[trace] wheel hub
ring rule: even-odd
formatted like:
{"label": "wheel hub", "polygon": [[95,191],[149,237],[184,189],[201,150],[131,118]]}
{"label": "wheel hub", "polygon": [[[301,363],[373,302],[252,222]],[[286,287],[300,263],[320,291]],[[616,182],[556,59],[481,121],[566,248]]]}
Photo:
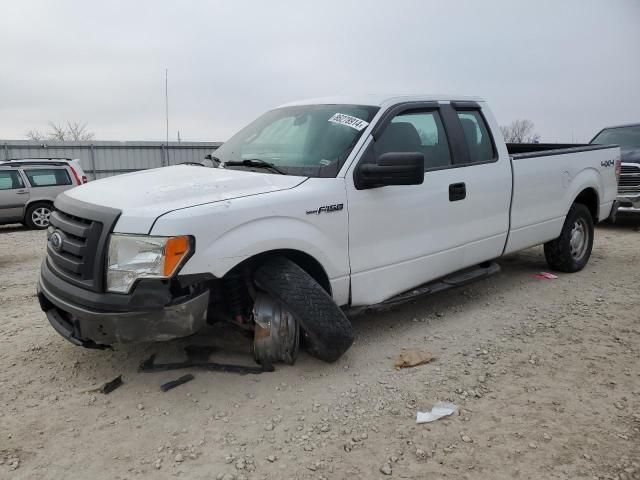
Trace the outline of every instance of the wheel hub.
{"label": "wheel hub", "polygon": [[49,225],[51,212],[49,209],[43,208],[42,207],[34,210],[32,214],[32,219],[33,223],[39,227],[45,227]]}
{"label": "wheel hub", "polygon": [[256,361],[261,364],[266,364],[278,362],[293,364],[297,357],[299,349],[300,329],[297,321],[284,305],[266,294],[261,293],[256,296],[253,309],[253,316],[255,324],[253,350]]}
{"label": "wheel hub", "polygon": [[571,233],[569,242],[571,254],[574,258],[578,259],[582,257],[586,250],[588,243],[588,238],[587,229],[586,225],[582,219],[578,219],[573,225]]}

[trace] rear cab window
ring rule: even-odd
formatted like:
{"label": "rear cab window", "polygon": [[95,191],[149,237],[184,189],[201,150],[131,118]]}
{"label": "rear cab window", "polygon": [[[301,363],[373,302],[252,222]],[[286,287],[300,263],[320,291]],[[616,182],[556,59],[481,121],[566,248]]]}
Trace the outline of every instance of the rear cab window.
{"label": "rear cab window", "polygon": [[61,169],[25,169],[24,172],[27,177],[29,182],[32,187],[42,187],[59,186],[72,185],[71,179],[66,169],[59,168]]}
{"label": "rear cab window", "polygon": [[12,170],[4,171],[0,171],[0,190],[8,190],[24,188],[24,183],[18,171]]}
{"label": "rear cab window", "polygon": [[485,120],[479,108],[477,109],[461,110],[457,110],[456,113],[461,126],[466,145],[468,150],[468,159],[465,163],[469,164],[490,162],[497,159],[497,154],[493,140],[488,128]]}

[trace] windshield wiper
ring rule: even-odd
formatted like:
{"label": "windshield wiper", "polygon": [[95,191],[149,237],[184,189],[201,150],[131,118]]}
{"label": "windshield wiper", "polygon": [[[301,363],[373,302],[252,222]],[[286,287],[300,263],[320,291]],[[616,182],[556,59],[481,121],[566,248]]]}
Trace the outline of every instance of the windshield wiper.
{"label": "windshield wiper", "polygon": [[223,163],[222,166],[226,167],[229,166],[241,166],[261,168],[267,169],[282,175],[286,175],[286,173],[273,164],[260,159],[247,159],[240,161],[228,161]]}
{"label": "windshield wiper", "polygon": [[217,157],[211,154],[207,154],[204,158],[213,161],[211,162],[215,162],[214,167],[215,168],[219,167],[221,165],[222,161]]}

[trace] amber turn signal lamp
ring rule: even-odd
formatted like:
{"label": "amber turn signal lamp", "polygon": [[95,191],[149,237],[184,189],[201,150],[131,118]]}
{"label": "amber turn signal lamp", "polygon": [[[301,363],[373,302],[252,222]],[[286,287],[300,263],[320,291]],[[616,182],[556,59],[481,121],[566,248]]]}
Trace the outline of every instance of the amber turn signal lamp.
{"label": "amber turn signal lamp", "polygon": [[165,245],[165,251],[164,268],[163,272],[166,277],[170,277],[175,272],[177,268],[190,251],[190,247],[189,238],[186,236],[180,236],[178,237],[173,237],[168,239]]}

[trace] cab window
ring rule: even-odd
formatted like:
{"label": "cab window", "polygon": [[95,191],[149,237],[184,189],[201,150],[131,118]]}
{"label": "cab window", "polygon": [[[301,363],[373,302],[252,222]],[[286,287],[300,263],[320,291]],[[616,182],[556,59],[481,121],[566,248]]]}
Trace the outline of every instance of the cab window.
{"label": "cab window", "polygon": [[496,153],[487,127],[483,117],[477,109],[472,111],[458,111],[457,115],[460,121],[469,153],[469,163],[475,163],[491,161],[496,158]]}
{"label": "cab window", "polygon": [[0,190],[7,190],[24,188],[24,184],[22,179],[18,171],[0,171]]}
{"label": "cab window", "polygon": [[32,170],[25,169],[24,171],[32,187],[60,186],[65,185],[71,185],[72,183],[69,175],[65,169],[30,169]]}
{"label": "cab window", "polygon": [[444,167],[451,165],[451,156],[445,131],[438,111],[408,111],[395,116],[387,126],[375,143],[373,149],[375,157],[379,158],[382,154],[392,152],[418,152],[424,154],[425,164],[425,170]]}

